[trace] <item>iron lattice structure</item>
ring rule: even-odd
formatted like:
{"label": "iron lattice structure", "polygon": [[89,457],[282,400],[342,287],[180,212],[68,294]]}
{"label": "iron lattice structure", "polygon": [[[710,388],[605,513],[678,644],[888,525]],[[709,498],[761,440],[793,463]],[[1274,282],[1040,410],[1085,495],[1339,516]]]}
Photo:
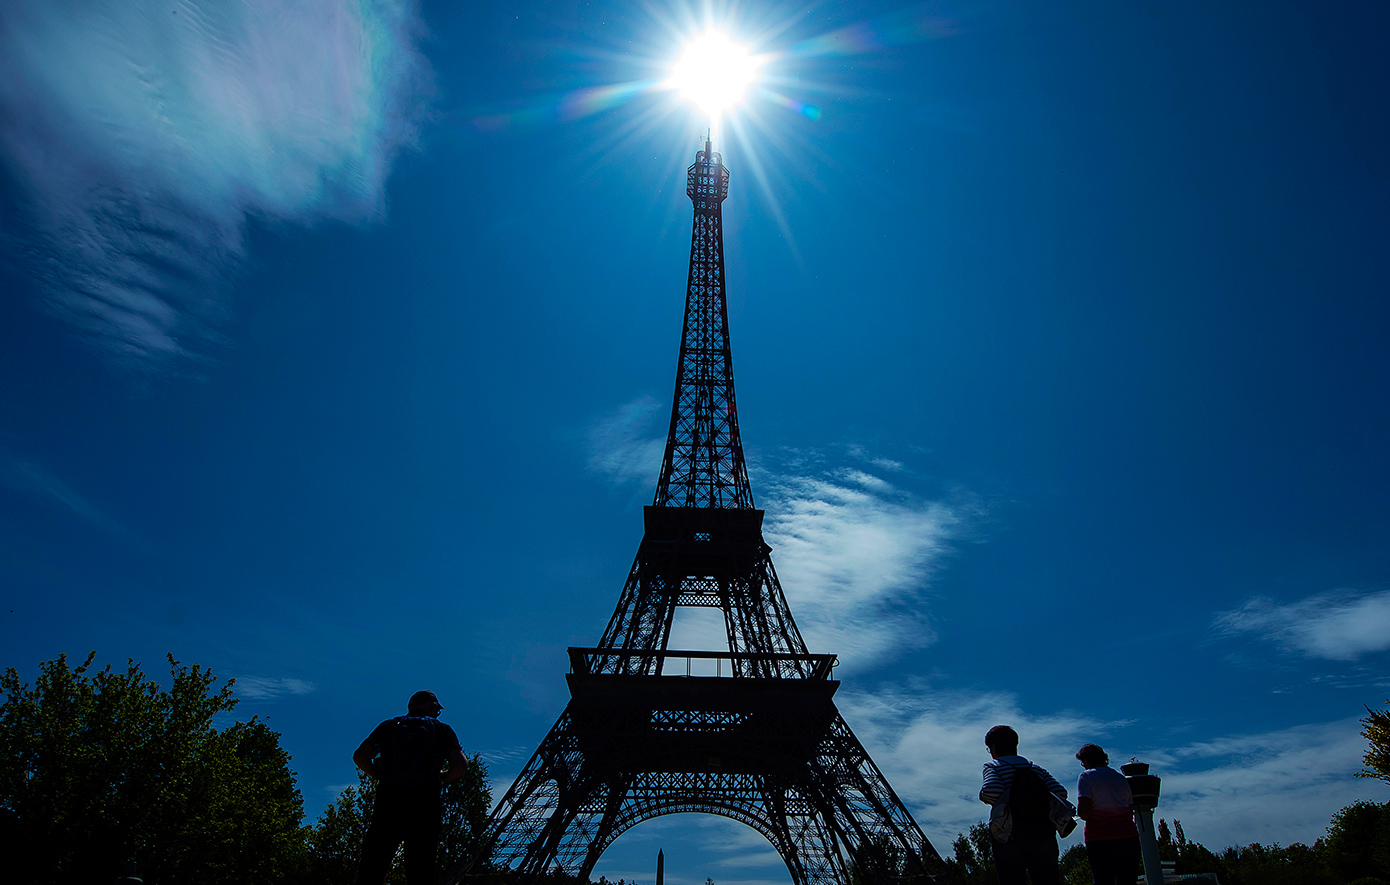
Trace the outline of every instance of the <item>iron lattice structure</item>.
{"label": "iron lattice structure", "polygon": [[[840,683],[831,678],[835,655],[808,653],[788,606],[761,533],[763,511],[755,510],[738,429],[727,318],[721,208],[728,191],[729,173],[707,140],[688,172],[687,191],[695,206],[683,330],[669,433],[654,503],[644,509],[645,533],[611,620],[597,648],[570,648],[569,704],[496,808],[472,855],[445,879],[451,885],[482,858],[524,882],[552,870],[587,879],[604,850],[627,829],[650,818],[681,812],[713,813],[742,822],[764,835],[784,859],[795,885],[951,881],[945,865],[837,710],[832,698]],[[719,608],[727,629],[728,651],[677,651],[666,647],[677,606]]]}

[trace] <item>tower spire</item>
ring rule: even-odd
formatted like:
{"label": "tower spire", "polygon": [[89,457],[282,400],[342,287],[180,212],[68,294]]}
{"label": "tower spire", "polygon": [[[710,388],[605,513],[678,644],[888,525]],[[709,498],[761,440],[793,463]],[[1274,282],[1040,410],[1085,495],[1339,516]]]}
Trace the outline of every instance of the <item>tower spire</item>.
{"label": "tower spire", "polygon": [[653,506],[748,509],[754,508],[738,426],[727,315],[721,205],[728,194],[729,174],[708,135],[703,149],[687,172],[687,192],[694,210],[684,318],[669,432]]}

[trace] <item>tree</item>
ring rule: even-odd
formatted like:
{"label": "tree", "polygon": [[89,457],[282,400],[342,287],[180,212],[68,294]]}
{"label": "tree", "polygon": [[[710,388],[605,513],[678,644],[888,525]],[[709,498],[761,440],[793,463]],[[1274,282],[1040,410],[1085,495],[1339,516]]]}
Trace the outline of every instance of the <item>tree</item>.
{"label": "tree", "polygon": [[344,789],[334,804],[327,807],[314,826],[310,827],[306,835],[310,872],[307,881],[313,885],[348,885],[357,881],[359,857],[372,807],[373,783],[359,770],[359,786]]}
{"label": "tree", "polygon": [[1390,880],[1390,804],[1380,804],[1367,801],[1359,801],[1339,810],[1331,819],[1325,840],[1321,840],[1328,864],[1342,880],[1349,881],[1365,877],[1377,877]]}
{"label": "tree", "polygon": [[474,840],[481,834],[487,823],[492,803],[487,767],[476,753],[468,759],[467,773],[445,785],[442,831],[440,844],[441,856],[440,867],[444,870],[451,869],[473,846]]}
{"label": "tree", "polygon": [[136,860],[146,881],[216,883],[297,881],[302,870],[302,801],[277,734],[256,718],[217,730],[212,719],[235,708],[231,679],[218,689],[214,675],[197,665],[185,667],[169,655],[171,687],[163,689],[130,660],[124,673],[107,668],[89,674],[95,653],[74,669],[64,656],[42,663],[33,689],[8,667],[0,680],[0,845],[24,847],[6,852],[7,878],[21,885],[111,881]]}
{"label": "tree", "polygon": [[1164,861],[1176,861],[1180,850],[1174,839],[1166,819],[1160,819],[1157,828],[1157,841],[1160,859]]}
{"label": "tree", "polygon": [[1221,858],[1222,865],[1219,872],[1221,881],[1233,885],[1341,885],[1345,881],[1336,877],[1326,865],[1320,842],[1311,847],[1296,842],[1284,847],[1277,843],[1270,845],[1252,844],[1242,847],[1227,847]]}
{"label": "tree", "polygon": [[[1390,781],[1390,713],[1384,710],[1376,711],[1366,707],[1368,716],[1361,720],[1364,726],[1362,733],[1368,741],[1370,745],[1364,756],[1365,769],[1357,773],[1357,777],[1372,777]],[[1390,707],[1390,700],[1385,703]]]}
{"label": "tree", "polygon": [[885,834],[876,834],[866,839],[853,854],[848,865],[848,882],[852,885],[868,885],[872,883],[897,880],[902,881],[909,877],[908,858],[901,846]]}
{"label": "tree", "polygon": [[[309,859],[309,871],[306,881],[312,885],[349,885],[356,881],[362,842],[369,824],[375,796],[376,783],[359,771],[359,785],[344,789],[334,804],[327,807],[314,826],[308,829],[306,835]],[[468,758],[468,768],[465,774],[445,785],[443,795],[443,815],[440,844],[440,868],[447,871],[468,852],[486,824],[491,801],[486,764],[476,754]],[[402,857],[399,853],[386,881],[392,885],[405,882]]]}
{"label": "tree", "polygon": [[1059,857],[1059,871],[1062,881],[1068,885],[1090,885],[1093,881],[1088,855],[1083,844],[1075,844],[1067,848]]}
{"label": "tree", "polygon": [[988,824],[984,822],[978,822],[971,827],[968,833],[958,835],[952,844],[953,856],[946,861],[959,881],[965,885],[993,885],[997,880],[992,854]]}

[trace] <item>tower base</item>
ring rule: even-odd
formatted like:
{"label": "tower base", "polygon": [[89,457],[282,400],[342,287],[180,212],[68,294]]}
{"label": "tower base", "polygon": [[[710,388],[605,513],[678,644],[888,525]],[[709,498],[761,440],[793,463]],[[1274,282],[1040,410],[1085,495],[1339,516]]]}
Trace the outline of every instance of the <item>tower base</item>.
{"label": "tower base", "polygon": [[[714,813],[743,823],[763,834],[784,859],[794,885],[953,881],[946,867],[839,713],[831,699],[839,683],[830,679],[728,678],[675,675],[640,676],[570,673],[572,700],[494,812],[474,854],[524,881],[554,870],[586,880],[606,848],[629,827],[658,816],[684,812]],[[663,671],[689,669],[690,656],[709,658],[713,653],[667,652]],[[458,882],[460,869],[446,881]]]}

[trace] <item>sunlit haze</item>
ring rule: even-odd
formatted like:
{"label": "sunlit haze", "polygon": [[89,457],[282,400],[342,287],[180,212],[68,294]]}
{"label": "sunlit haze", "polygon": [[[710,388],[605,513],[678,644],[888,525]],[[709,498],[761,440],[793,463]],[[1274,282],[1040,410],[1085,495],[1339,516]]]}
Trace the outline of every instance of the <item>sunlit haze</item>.
{"label": "sunlit haze", "polygon": [[714,119],[736,105],[744,96],[755,77],[760,63],[745,47],[740,45],[721,32],[709,30],[689,43],[674,66],[668,84]]}

